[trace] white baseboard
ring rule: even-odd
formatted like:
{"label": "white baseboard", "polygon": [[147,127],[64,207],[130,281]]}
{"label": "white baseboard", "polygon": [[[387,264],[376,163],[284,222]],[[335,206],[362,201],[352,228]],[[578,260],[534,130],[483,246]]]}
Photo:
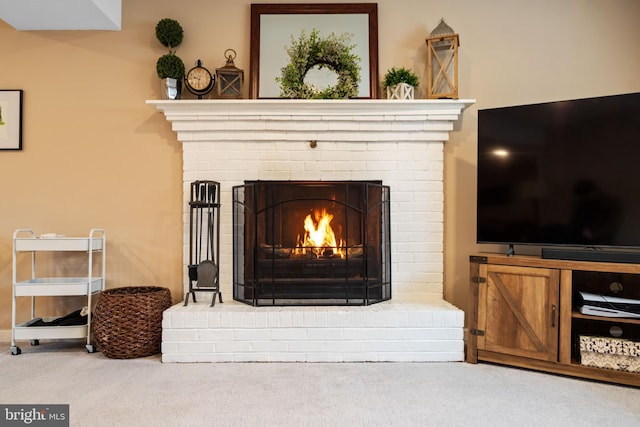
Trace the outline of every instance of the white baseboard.
{"label": "white baseboard", "polygon": [[0,343],[10,343],[11,341],[11,331],[10,329],[6,330],[1,330],[0,328]]}

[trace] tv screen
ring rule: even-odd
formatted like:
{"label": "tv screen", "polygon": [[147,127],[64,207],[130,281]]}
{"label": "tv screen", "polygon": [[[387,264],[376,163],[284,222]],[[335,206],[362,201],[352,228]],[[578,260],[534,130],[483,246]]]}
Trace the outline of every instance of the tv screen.
{"label": "tv screen", "polygon": [[587,247],[640,247],[640,93],[479,110],[478,118],[477,242],[484,243],[578,246]]}

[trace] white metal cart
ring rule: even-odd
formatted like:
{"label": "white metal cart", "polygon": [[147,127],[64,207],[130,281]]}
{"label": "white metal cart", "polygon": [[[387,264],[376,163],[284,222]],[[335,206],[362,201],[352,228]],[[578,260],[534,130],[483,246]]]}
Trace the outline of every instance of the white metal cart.
{"label": "white metal cart", "polygon": [[[30,340],[32,345],[38,345],[40,339],[63,339],[86,338],[86,350],[91,353],[95,352],[95,348],[91,342],[91,324],[92,296],[105,289],[106,253],[106,236],[103,229],[93,228],[87,237],[70,237],[55,235],[47,235],[37,236],[32,229],[17,229],[13,235],[13,285],[11,353],[18,356],[22,351],[16,344],[16,340]],[[36,317],[36,298],[46,296],[86,296],[86,324],[56,324],[52,318]],[[79,277],[39,277],[36,268],[37,252],[85,252],[87,256],[87,275]],[[25,322],[17,324],[17,300],[22,297],[31,297],[31,319]],[[22,254],[31,254],[31,270],[30,279],[18,274],[18,257]],[[93,267],[96,260],[96,268]]]}

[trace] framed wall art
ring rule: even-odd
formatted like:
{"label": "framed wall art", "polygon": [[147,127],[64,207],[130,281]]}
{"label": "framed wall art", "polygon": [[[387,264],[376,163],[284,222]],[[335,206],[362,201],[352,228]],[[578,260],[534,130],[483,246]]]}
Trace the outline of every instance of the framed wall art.
{"label": "framed wall art", "polygon": [[22,150],[22,104],[23,90],[0,90],[0,150]]}
{"label": "framed wall art", "polygon": [[[328,4],[251,4],[251,22],[249,98],[280,98],[280,86],[276,79],[281,75],[282,69],[290,62],[286,49],[303,32],[310,33],[317,30],[321,37],[326,37],[333,33],[337,35],[348,34],[356,55],[360,58],[360,79],[356,98],[378,98],[378,20],[376,3],[360,3]],[[331,85],[330,80],[322,81],[333,77],[318,74],[313,76],[321,84]]]}

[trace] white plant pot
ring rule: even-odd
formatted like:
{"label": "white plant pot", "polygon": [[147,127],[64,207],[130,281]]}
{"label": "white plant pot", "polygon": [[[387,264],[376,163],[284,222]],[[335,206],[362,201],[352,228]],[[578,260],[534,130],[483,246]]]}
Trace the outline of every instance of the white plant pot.
{"label": "white plant pot", "polygon": [[396,85],[386,88],[387,99],[391,99],[410,100],[414,99],[414,87],[406,83],[400,83]]}

